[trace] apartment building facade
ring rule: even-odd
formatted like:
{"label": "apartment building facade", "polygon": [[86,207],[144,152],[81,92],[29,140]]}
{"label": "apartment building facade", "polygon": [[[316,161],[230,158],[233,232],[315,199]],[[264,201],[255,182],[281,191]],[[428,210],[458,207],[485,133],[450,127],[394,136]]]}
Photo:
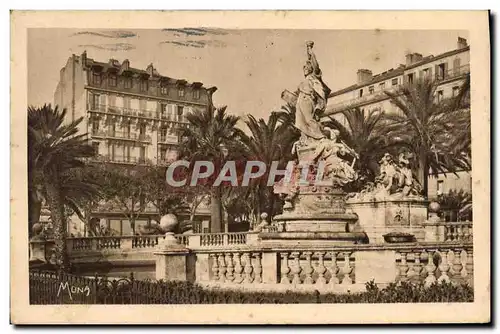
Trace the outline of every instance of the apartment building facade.
{"label": "apartment building facade", "polygon": [[[405,63],[379,74],[375,75],[368,69],[358,69],[357,74],[357,82],[348,87],[331,93],[326,112],[327,117],[333,117],[343,123],[348,124],[341,112],[352,108],[359,107],[367,113],[373,110],[382,110],[388,113],[396,113],[400,112],[397,107],[392,104],[384,91],[395,91],[403,85],[410,84],[420,78],[430,78],[437,82],[436,97],[437,101],[455,96],[459,91],[461,86],[470,70],[470,47],[464,38],[458,37],[456,49],[435,56],[431,55],[425,57],[418,53],[413,53],[405,55]],[[428,194],[429,198],[434,198],[438,195],[453,189],[471,192],[472,182],[470,171],[459,171],[457,176],[451,174],[445,175],[430,175],[429,180],[429,189]]]}
{"label": "apartment building facade", "polygon": [[[175,79],[159,74],[151,63],[146,69],[131,68],[129,60],[120,61],[113,59],[103,63],[87,57],[87,52],[80,55],[72,55],[60,72],[60,79],[54,94],[54,105],[67,109],[68,123],[82,116],[84,120],[80,125],[80,130],[88,135],[89,140],[98,154],[98,160],[123,165],[159,164],[166,165],[177,159],[180,129],[190,126],[185,116],[190,112],[205,108],[211,103],[212,94],[216,91],[216,87],[204,87],[201,82],[188,82],[183,79]],[[106,225],[117,233],[125,235],[132,233],[130,225],[118,208],[103,205],[94,215],[101,219],[101,224]],[[154,207],[147,206],[136,223],[136,229],[157,214]],[[206,210],[200,209],[201,216],[206,216]],[[69,229],[74,231],[74,221]]]}

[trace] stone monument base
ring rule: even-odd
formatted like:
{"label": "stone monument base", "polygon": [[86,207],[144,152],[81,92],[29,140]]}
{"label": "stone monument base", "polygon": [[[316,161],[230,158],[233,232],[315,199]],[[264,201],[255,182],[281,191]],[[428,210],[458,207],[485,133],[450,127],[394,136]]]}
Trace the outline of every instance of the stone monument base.
{"label": "stone monument base", "polygon": [[348,200],[346,206],[359,216],[359,224],[366,233],[370,243],[377,243],[375,244],[385,243],[383,235],[393,232],[399,232],[413,234],[418,242],[425,240],[425,234],[423,224],[427,219],[427,210],[428,202],[420,199],[404,199],[394,200],[386,199],[388,200],[366,201],[358,201]]}

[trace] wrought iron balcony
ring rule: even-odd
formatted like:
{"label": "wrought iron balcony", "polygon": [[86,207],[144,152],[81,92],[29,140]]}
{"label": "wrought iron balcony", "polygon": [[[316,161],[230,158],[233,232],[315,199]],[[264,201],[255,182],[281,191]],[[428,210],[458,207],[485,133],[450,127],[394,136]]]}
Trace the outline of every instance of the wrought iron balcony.
{"label": "wrought iron balcony", "polygon": [[123,140],[132,141],[139,141],[151,143],[151,137],[150,135],[130,133],[127,132],[98,130],[93,130],[92,133],[92,137],[98,138],[111,139]]}
{"label": "wrought iron balcony", "polygon": [[178,144],[179,141],[178,136],[172,135],[166,135],[164,136],[160,136],[158,142],[158,143],[163,144]]}
{"label": "wrought iron balcony", "polygon": [[140,157],[131,156],[113,155],[99,155],[91,159],[94,161],[101,162],[119,163],[124,164],[143,164],[147,165],[152,164],[152,161],[146,158]]}
{"label": "wrought iron balcony", "polygon": [[135,117],[149,119],[159,120],[178,123],[188,123],[184,115],[179,116],[179,115],[161,112],[141,109],[137,109],[121,107],[99,104],[87,103],[87,110],[90,112],[129,117]]}

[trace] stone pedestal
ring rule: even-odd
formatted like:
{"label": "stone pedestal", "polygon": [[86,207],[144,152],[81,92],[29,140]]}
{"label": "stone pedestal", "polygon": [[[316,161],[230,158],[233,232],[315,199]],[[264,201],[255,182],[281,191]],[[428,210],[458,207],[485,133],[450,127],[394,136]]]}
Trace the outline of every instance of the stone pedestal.
{"label": "stone pedestal", "polygon": [[360,284],[364,284],[372,280],[377,284],[385,285],[395,281],[398,273],[396,265],[396,255],[394,251],[389,250],[385,251],[378,250],[374,251],[365,251],[356,253],[356,257],[355,272],[356,282]]}
{"label": "stone pedestal", "polygon": [[173,281],[187,281],[194,282],[196,278],[196,259],[194,254],[192,254],[190,250],[184,246],[179,244],[172,233],[168,232],[165,236],[163,242],[158,245],[157,249],[154,253],[155,257],[156,271],[156,280]]}
{"label": "stone pedestal", "polygon": [[48,262],[46,256],[46,245],[47,241],[45,239],[41,238],[33,237],[30,241],[30,257],[29,261],[41,261],[45,263],[47,263]]}
{"label": "stone pedestal", "polygon": [[364,201],[355,201],[353,200],[347,201],[346,206],[358,215],[359,219],[359,224],[366,233],[370,243],[375,243],[379,244],[385,242],[383,235],[392,232],[400,232],[413,234],[418,241],[425,241],[425,233],[423,225],[427,218],[427,210],[428,202],[424,200],[400,199],[402,200]]}

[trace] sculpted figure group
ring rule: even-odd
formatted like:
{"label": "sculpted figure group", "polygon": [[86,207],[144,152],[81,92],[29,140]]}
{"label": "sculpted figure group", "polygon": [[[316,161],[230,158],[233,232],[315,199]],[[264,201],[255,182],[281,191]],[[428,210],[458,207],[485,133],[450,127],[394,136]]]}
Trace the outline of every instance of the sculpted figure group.
{"label": "sculpted figure group", "polygon": [[[285,92],[283,96],[287,94],[294,96],[287,102],[295,104],[296,112],[295,126],[301,133],[300,139],[293,145],[292,153],[298,155],[299,163],[305,162],[312,165],[312,175],[317,173],[319,165],[323,164],[323,175],[322,180],[332,187],[341,188],[345,185],[358,179],[358,173],[354,170],[354,165],[359,155],[339,138],[339,131],[323,126],[320,121],[326,109],[328,97],[331,91],[322,79],[322,73],[313,50],[314,42],[307,42],[307,60],[303,68],[304,74],[304,79],[299,85],[295,94]],[[404,153],[399,156],[398,163],[394,162],[390,154],[386,153],[380,161],[380,174],[375,181],[368,183],[360,193],[351,194],[348,196],[360,199],[378,199],[419,196],[420,190],[418,183],[413,179],[408,158]],[[275,185],[275,193],[280,194],[285,198],[285,208],[293,207],[292,203],[301,190],[296,181],[301,177],[301,170],[295,168],[292,172],[292,181],[287,184],[280,182]]]}

